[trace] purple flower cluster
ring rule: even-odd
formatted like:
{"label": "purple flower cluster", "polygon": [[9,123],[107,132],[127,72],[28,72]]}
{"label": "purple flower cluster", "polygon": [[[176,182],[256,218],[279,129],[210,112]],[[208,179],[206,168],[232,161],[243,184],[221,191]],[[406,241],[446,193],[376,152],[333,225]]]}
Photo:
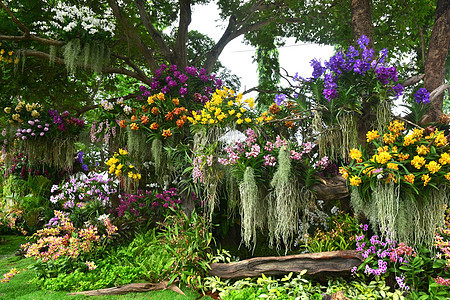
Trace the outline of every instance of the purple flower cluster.
{"label": "purple flower cluster", "polygon": [[26,124],[28,128],[18,128],[16,134],[17,137],[23,139],[21,140],[25,140],[29,138],[38,137],[43,137],[48,130],[49,132],[49,126],[51,126],[47,123],[43,124],[42,125],[39,119],[34,119],[36,120],[29,120]]}
{"label": "purple flower cluster", "polygon": [[181,199],[180,199],[176,188],[169,188],[169,189],[159,194],[156,194],[155,197],[157,200],[151,203],[153,204],[150,204],[154,207],[162,206],[163,208],[167,208],[178,209],[181,202]]}
{"label": "purple flower cluster", "polygon": [[57,110],[50,110],[52,109],[48,110],[48,116],[53,119],[53,123],[57,126],[60,131],[65,132],[68,130],[68,126],[73,128],[77,131],[81,130],[85,125],[84,121],[80,119],[71,117],[69,112],[67,111],[66,111],[61,114],[59,114]]}
{"label": "purple flower cluster", "polygon": [[[416,255],[413,249],[404,245],[403,243],[398,244],[394,241],[387,238],[383,242],[378,235],[374,235],[368,239],[364,233],[356,237],[357,245],[357,251],[361,252],[362,255],[365,260],[364,265],[365,263],[364,273],[368,275],[381,275],[388,272],[389,264],[397,264],[402,265],[408,263],[407,257]],[[396,278],[401,289],[409,289],[404,282],[404,277],[402,274],[400,277]],[[365,233],[368,229],[368,224],[361,224],[360,227]],[[354,273],[358,272],[356,267],[351,270]]]}
{"label": "purple flower cluster", "polygon": [[415,102],[419,104],[421,103],[426,104],[430,103],[430,94],[425,88],[421,88],[414,94]]}
{"label": "purple flower cluster", "polygon": [[275,97],[274,102],[279,106],[283,105],[286,99],[286,95],[282,93],[280,94],[276,94]]}
{"label": "purple flower cluster", "polygon": [[126,194],[121,197],[119,206],[114,210],[117,212],[118,217],[124,216],[127,211],[128,211],[133,214],[138,219],[140,214],[137,208],[142,208],[146,207],[146,204],[144,200],[148,195],[152,195],[150,191],[146,191],[138,190],[136,194]]}
{"label": "purple flower cluster", "polygon": [[383,85],[387,85],[388,84],[392,81],[392,82],[396,82],[398,81],[397,72],[396,68],[394,66],[390,67],[379,66],[375,71],[376,73],[377,78]]}
{"label": "purple flower cluster", "polygon": [[85,163],[84,165],[83,159],[84,153],[81,151],[80,150],[77,154],[77,156],[75,160],[80,164],[83,171],[87,172],[88,171],[88,167]]}
{"label": "purple flower cluster", "polygon": [[[193,94],[194,100],[201,103],[205,103],[210,96],[216,89],[220,89],[222,86],[222,81],[217,78],[215,74],[207,75],[205,68],[198,69],[192,66],[187,66],[184,71],[178,70],[177,65],[171,65],[161,64],[160,68],[156,70],[150,86],[149,90],[144,86],[140,86],[141,96],[138,97],[138,100],[146,99],[154,93],[160,91],[165,94],[169,94],[174,97],[185,97],[191,91]],[[196,97],[195,94],[199,94]]]}
{"label": "purple flower cluster", "polygon": [[[387,67],[383,65],[388,51],[384,48],[380,53],[380,57],[378,61],[374,58],[375,50],[367,48],[369,40],[364,34],[357,42],[359,46],[359,50],[352,46],[350,46],[347,52],[340,51],[330,58],[329,61],[325,61],[323,68],[319,60],[313,59],[310,63],[313,68],[312,78],[306,81],[315,80],[324,75],[324,86],[323,95],[329,102],[339,96],[338,87],[338,81],[341,76],[365,75],[369,70],[374,70],[377,78],[381,84],[386,85],[397,82],[397,71],[395,67]],[[401,86],[398,85],[391,89],[397,99],[403,90]]]}

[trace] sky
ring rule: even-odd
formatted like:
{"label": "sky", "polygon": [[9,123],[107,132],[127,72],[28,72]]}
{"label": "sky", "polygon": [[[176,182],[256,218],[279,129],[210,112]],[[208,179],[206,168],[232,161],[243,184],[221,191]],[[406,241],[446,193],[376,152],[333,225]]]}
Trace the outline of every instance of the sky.
{"label": "sky", "polygon": [[[296,73],[303,77],[309,77],[312,73],[312,68],[308,63],[314,58],[325,60],[332,56],[333,46],[328,46],[300,43],[302,42],[295,43],[295,39],[288,39],[285,46],[279,48],[279,54],[280,66],[287,70],[288,74],[293,76]],[[226,68],[230,69],[232,73],[240,77],[241,83],[241,92],[256,86],[258,82],[257,69],[257,64],[253,62],[253,57],[256,49],[243,43],[242,36],[233,40],[226,46],[219,59]],[[217,13],[218,9],[213,3],[206,5],[195,5],[192,9],[192,20],[188,30],[196,30],[208,36],[217,42],[220,38],[226,26],[226,22],[221,21]],[[257,93],[251,93],[250,96],[255,97]],[[288,86],[282,80],[281,85]]]}

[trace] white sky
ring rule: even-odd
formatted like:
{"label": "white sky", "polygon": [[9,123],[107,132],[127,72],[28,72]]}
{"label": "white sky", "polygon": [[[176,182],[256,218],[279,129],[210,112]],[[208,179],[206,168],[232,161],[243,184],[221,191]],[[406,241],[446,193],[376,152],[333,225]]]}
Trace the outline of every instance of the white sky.
{"label": "white sky", "polygon": [[[309,44],[295,43],[295,39],[289,39],[284,47],[279,49],[279,54],[280,66],[285,69],[292,77],[297,71],[300,76],[306,77],[310,76],[312,72],[312,67],[308,64],[313,58],[322,59],[322,61],[327,60],[332,55],[333,47]],[[255,48],[244,44],[242,37],[238,37],[227,45],[219,58],[223,65],[229,69],[241,79],[241,92],[256,86],[258,81],[257,66],[252,57],[255,53]],[[190,30],[196,30],[207,35],[216,41],[220,39],[227,23],[221,22],[218,13],[218,9],[215,4],[209,4],[207,5],[199,5],[193,6],[192,21],[189,27]],[[251,96],[256,97],[252,92]],[[282,85],[287,85],[282,81]]]}

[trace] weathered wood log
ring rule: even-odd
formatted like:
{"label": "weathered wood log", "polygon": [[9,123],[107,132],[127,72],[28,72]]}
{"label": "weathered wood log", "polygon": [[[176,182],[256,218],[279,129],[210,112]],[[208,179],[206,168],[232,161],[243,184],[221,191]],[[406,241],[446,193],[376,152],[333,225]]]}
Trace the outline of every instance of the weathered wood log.
{"label": "weathered wood log", "polygon": [[175,292],[185,296],[184,292],[174,284],[169,285],[169,281],[163,281],[159,283],[137,283],[129,284],[117,287],[108,288],[95,290],[70,293],[67,295],[81,295],[92,296],[113,295],[121,295],[129,293],[138,292],[145,292],[152,291],[169,289]]}
{"label": "weathered wood log", "polygon": [[349,196],[349,190],[346,183],[346,179],[341,176],[336,176],[336,177],[324,179],[321,179],[320,182],[312,187],[313,190],[316,194],[317,199],[326,201],[343,199]]}
{"label": "weathered wood log", "polygon": [[292,272],[300,273],[301,271],[306,270],[308,275],[339,275],[350,272],[353,267],[358,266],[363,262],[363,258],[361,254],[354,250],[343,250],[327,252],[302,254],[276,257],[258,257],[231,263],[211,263],[210,276],[217,276],[226,279],[235,279],[260,276],[261,274],[270,275],[283,275]]}

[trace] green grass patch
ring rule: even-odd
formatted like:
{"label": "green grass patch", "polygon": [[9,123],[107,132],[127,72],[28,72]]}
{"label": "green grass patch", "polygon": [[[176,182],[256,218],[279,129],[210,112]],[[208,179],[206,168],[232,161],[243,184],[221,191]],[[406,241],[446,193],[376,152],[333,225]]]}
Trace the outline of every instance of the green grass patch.
{"label": "green grass patch", "polygon": [[[186,296],[181,295],[169,290],[147,292],[145,293],[132,293],[124,295],[116,296],[87,297],[82,295],[78,296],[67,296],[68,292],[59,292],[44,290],[38,285],[32,282],[36,276],[35,271],[31,268],[34,262],[33,258],[25,258],[15,255],[21,244],[26,242],[25,237],[19,236],[0,236],[0,245],[0,275],[3,279],[3,274],[7,273],[10,269],[15,267],[20,273],[11,279],[9,283],[0,283],[0,299],[31,299],[35,300],[84,299],[144,299],[163,300],[168,299],[181,300],[198,299],[200,294],[192,289],[181,287]],[[208,296],[201,299],[213,299]]]}

